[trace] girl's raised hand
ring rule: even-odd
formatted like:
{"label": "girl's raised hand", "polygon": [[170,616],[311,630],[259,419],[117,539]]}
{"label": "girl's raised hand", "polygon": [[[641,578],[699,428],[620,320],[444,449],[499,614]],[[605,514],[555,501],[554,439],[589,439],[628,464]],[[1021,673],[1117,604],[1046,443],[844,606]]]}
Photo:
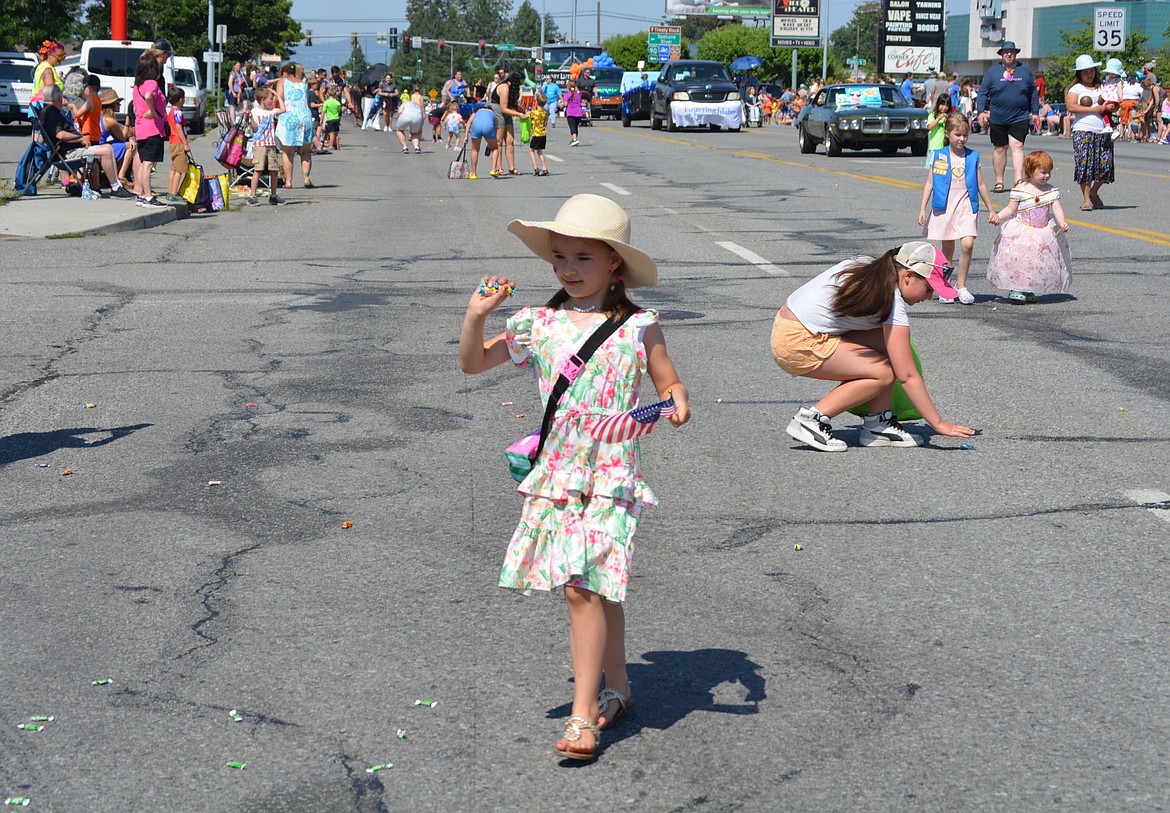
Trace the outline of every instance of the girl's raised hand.
{"label": "girl's raised hand", "polygon": [[479,288],[472,294],[468,307],[469,312],[485,316],[493,311],[507,298],[511,296],[516,287],[507,277],[489,276],[483,279]]}

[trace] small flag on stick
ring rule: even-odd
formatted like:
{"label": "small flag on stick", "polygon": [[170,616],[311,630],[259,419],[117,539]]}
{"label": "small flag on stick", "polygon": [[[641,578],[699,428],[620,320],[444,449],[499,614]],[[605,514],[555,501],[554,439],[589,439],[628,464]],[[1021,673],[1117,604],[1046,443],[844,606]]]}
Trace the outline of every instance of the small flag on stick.
{"label": "small flag on stick", "polygon": [[607,443],[615,443],[640,437],[649,433],[660,417],[673,415],[677,410],[672,396],[664,401],[638,407],[632,410],[598,420],[591,428],[590,433],[595,440]]}

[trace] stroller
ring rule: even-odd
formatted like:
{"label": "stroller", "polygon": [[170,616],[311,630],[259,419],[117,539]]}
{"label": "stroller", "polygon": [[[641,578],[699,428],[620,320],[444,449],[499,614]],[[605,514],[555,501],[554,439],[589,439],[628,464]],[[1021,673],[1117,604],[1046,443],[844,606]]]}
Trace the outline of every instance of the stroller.
{"label": "stroller", "polygon": [[[229,186],[234,188],[241,187],[250,187],[255,170],[252,154],[251,132],[247,122],[247,114],[242,114],[228,126],[223,138],[217,144],[215,155],[216,160],[229,171]],[[260,175],[259,186],[272,191],[267,173]],[[217,115],[217,124],[219,120],[219,111]]]}

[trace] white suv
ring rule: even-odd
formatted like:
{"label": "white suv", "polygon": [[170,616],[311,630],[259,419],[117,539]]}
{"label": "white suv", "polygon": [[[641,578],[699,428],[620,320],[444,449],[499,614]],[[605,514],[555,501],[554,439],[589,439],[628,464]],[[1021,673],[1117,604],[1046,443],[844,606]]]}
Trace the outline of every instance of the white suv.
{"label": "white suv", "polygon": [[188,131],[193,134],[203,134],[206,128],[206,92],[202,84],[198,62],[194,57],[180,56],[173,56],[170,62],[174,72],[174,86],[182,89],[185,94],[182,110],[187,122]]}
{"label": "white suv", "polygon": [[37,63],[34,54],[21,52],[0,52],[0,124],[27,121],[27,114],[33,87],[33,71]]}

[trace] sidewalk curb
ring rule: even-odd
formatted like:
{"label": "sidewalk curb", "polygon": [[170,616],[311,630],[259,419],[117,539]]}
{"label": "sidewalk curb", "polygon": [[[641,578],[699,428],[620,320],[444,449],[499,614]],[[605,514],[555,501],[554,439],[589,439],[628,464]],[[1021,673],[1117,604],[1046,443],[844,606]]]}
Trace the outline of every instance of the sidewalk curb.
{"label": "sidewalk curb", "polygon": [[17,198],[0,207],[0,240],[13,239],[42,239],[55,235],[81,235],[88,236],[133,231],[151,228],[189,217],[191,213],[187,202],[167,203],[165,208],[147,210],[134,205],[132,201],[107,198],[100,201],[90,201],[51,194]]}

